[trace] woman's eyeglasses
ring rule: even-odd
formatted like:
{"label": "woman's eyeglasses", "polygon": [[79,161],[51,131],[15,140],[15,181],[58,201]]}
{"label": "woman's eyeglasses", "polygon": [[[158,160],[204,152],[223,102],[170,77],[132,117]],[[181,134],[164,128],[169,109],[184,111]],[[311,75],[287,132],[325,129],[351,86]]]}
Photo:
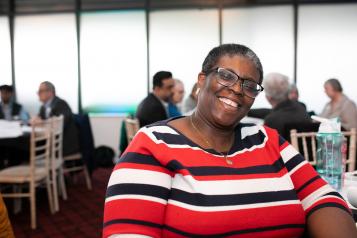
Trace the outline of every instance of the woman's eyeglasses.
{"label": "woman's eyeglasses", "polygon": [[264,90],[264,89],[260,84],[255,82],[255,81],[249,79],[245,79],[239,76],[235,73],[229,70],[222,68],[219,67],[212,70],[205,75],[207,75],[212,72],[216,72],[218,77],[217,78],[218,83],[226,87],[230,87],[232,86],[239,81],[244,95],[249,96],[247,97],[255,98],[258,94]]}

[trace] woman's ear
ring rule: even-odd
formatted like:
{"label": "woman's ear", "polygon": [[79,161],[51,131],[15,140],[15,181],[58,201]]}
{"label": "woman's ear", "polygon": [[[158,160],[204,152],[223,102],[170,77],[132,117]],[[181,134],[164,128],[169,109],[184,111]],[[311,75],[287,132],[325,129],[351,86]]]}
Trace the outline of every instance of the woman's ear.
{"label": "woman's ear", "polygon": [[197,88],[198,88],[202,89],[205,83],[206,77],[207,76],[203,73],[201,71],[198,75]]}

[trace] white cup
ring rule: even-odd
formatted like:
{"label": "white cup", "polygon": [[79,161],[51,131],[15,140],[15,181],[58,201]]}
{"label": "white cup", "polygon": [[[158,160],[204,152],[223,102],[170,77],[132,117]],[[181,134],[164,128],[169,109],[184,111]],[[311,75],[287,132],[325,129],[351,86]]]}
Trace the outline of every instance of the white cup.
{"label": "white cup", "polygon": [[349,202],[352,206],[357,207],[357,187],[355,186],[350,186],[347,190],[347,198]]}

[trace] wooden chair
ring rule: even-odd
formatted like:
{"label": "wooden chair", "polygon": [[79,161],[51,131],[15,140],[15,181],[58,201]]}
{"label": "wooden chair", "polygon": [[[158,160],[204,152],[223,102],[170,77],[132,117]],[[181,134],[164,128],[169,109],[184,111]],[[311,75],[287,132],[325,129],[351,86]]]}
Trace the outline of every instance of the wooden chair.
{"label": "wooden chair", "polygon": [[30,199],[31,221],[31,228],[36,230],[36,189],[39,185],[46,184],[47,191],[50,210],[53,211],[53,203],[50,178],[49,174],[50,146],[50,126],[48,122],[43,123],[32,126],[32,129],[30,139],[30,161],[28,165],[19,165],[6,168],[0,171],[0,183],[11,185],[14,187],[20,185],[28,185],[28,192],[23,192],[20,190],[14,189],[12,193],[5,190],[2,193],[4,198],[18,198],[27,197]]}
{"label": "wooden chair", "polygon": [[124,123],[126,128],[126,132],[127,136],[128,144],[130,143],[136,134],[137,132],[140,128],[138,119],[134,118],[135,119],[129,118],[128,117],[124,119]]}
{"label": "wooden chair", "polygon": [[[295,129],[290,131],[291,144],[301,153],[302,153],[306,160],[310,162],[311,165],[316,165],[316,152],[317,148],[316,143],[316,136],[317,132],[299,132]],[[356,158],[356,130],[357,129],[353,128],[349,131],[345,131],[341,133],[347,138],[348,146],[347,144],[348,151],[346,152],[347,158],[346,163],[347,171],[351,172],[355,170]],[[299,140],[302,143],[299,147]]]}
{"label": "wooden chair", "polygon": [[53,117],[50,119],[51,129],[51,151],[50,162],[51,180],[53,195],[53,203],[55,212],[59,211],[58,188],[59,184],[62,196],[64,200],[67,200],[67,196],[66,187],[64,179],[63,162],[62,152],[63,138],[63,127],[64,119],[63,115],[57,117]]}

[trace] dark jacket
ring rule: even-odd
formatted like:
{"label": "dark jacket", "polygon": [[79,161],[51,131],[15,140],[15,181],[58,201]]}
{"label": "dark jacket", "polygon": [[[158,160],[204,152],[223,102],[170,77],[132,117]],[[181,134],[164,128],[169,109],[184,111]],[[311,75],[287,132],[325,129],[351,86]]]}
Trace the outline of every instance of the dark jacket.
{"label": "dark jacket", "polygon": [[270,127],[276,129],[282,137],[286,137],[285,132],[285,125],[293,123],[307,123],[311,122],[310,117],[303,106],[299,103],[291,100],[287,100],[280,103],[266,116],[264,120],[264,124]]}
{"label": "dark jacket", "polygon": [[138,119],[140,124],[140,128],[146,125],[151,124],[158,121],[167,119],[168,118],[167,113],[163,105],[159,99],[152,93],[150,93],[139,105],[137,109],[136,116]]}
{"label": "dark jacket", "polygon": [[[62,99],[56,96],[57,97],[54,97],[51,103],[51,108],[50,117],[55,116],[63,115],[64,117],[63,141],[63,156],[75,153],[79,151],[79,140],[78,129],[75,123],[71,109],[67,103]],[[39,115],[42,119],[46,119],[45,108],[44,106],[41,106],[40,110]]]}
{"label": "dark jacket", "polygon": [[[13,102],[11,104],[11,113],[12,117],[19,115],[22,107],[20,104]],[[5,116],[3,112],[2,105],[1,103],[0,106],[0,119],[4,119]]]}

